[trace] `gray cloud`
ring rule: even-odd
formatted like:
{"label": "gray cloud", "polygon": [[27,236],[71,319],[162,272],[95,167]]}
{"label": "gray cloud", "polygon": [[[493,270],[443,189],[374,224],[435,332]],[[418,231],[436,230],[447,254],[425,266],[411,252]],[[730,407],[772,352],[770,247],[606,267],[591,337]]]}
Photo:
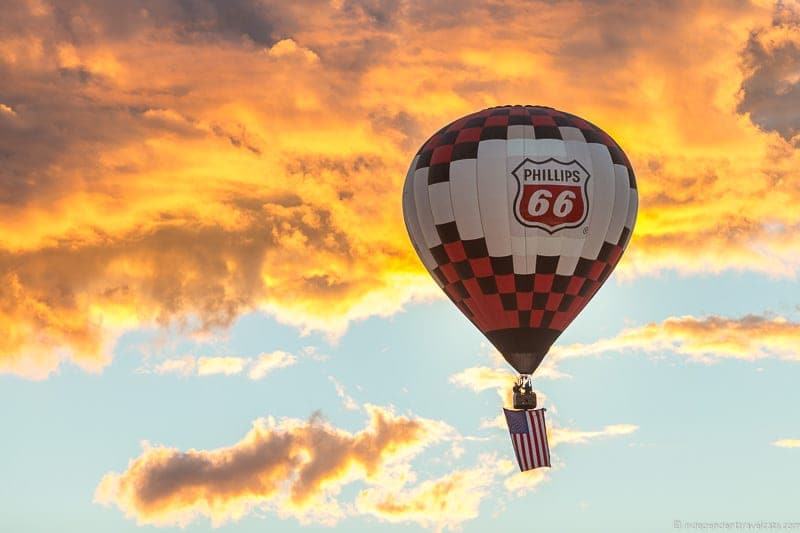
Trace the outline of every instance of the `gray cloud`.
{"label": "gray cloud", "polygon": [[242,440],[230,447],[214,450],[190,450],[185,452],[165,447],[152,447],[130,462],[124,473],[108,473],[97,487],[96,501],[118,506],[130,516],[149,524],[185,524],[197,515],[206,515],[217,523],[240,516],[243,510],[255,506],[276,506],[282,514],[292,514],[321,522],[334,521],[344,516],[338,504],[329,498],[344,485],[360,480],[375,483],[392,463],[405,462],[452,431],[444,423],[422,418],[409,418],[375,406],[365,406],[370,418],[368,426],[356,433],[350,433],[329,425],[316,414],[307,423],[289,419],[276,424],[274,420],[259,420]]}
{"label": "gray cloud", "polygon": [[247,38],[258,44],[272,44],[280,38],[276,33],[286,29],[294,18],[281,2],[265,0],[181,0],[166,2],[155,0],[133,0],[125,2],[106,2],[99,0],[63,0],[50,3],[54,35],[63,35],[76,44],[93,42],[98,39],[125,39],[140,32],[150,30],[168,31],[182,38],[206,38],[215,36],[235,40]]}
{"label": "gray cloud", "polygon": [[741,85],[741,99],[737,110],[742,113],[749,113],[752,121],[764,130],[777,132],[788,141],[792,141],[800,132],[800,37],[800,9],[794,4],[777,2],[771,27],[753,31],[743,53],[744,64],[749,73]]}

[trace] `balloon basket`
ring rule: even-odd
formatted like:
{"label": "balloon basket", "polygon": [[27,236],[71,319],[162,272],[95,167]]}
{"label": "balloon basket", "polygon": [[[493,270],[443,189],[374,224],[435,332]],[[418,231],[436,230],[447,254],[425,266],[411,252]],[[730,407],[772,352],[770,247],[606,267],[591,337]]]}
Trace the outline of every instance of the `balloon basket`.
{"label": "balloon basket", "polygon": [[528,410],[535,409],[537,404],[536,395],[533,391],[532,386],[531,375],[520,375],[512,389],[513,393],[513,408],[519,410]]}

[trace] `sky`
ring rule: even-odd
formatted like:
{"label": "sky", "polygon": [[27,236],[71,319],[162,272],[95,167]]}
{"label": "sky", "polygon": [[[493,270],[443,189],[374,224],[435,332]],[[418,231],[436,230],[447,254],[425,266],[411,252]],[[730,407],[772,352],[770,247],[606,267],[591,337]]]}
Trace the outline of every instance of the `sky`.
{"label": "sky", "polygon": [[[330,0],[188,0],[180,1],[19,0],[0,17],[0,502],[2,531],[484,531],[498,528],[550,531],[664,531],[725,522],[800,524],[796,506],[800,451],[800,289],[800,4],[788,1],[502,1]],[[553,468],[519,474],[501,414],[514,373],[493,348],[440,292],[414,253],[403,223],[400,189],[417,147],[442,126],[472,111],[503,104],[547,105],[584,117],[604,129],[622,146],[636,170],[640,205],[634,237],[614,274],[553,348],[533,380],[547,414]]]}

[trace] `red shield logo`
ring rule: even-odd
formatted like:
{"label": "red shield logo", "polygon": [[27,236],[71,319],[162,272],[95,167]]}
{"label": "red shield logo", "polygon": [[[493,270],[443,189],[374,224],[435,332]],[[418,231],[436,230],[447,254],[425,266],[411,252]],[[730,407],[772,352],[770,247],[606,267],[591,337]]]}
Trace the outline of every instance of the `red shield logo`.
{"label": "red shield logo", "polygon": [[578,161],[563,162],[553,158],[537,161],[526,158],[511,172],[517,182],[517,193],[515,197],[514,214],[519,223],[527,227],[541,228],[551,234],[562,229],[578,227],[584,223],[588,214],[588,199],[587,186],[590,174]]}

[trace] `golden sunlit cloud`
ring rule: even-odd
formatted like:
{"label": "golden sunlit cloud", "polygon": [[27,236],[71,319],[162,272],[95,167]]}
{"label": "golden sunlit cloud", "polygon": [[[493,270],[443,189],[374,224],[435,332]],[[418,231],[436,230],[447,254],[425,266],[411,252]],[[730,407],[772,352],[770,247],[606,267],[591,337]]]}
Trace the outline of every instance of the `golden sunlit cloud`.
{"label": "golden sunlit cloud", "polygon": [[[516,381],[518,375],[509,368],[497,367],[470,367],[449,377],[449,382],[458,386],[478,392],[494,389],[502,401],[502,405],[509,409],[513,408],[513,401],[512,388]],[[482,427],[496,427],[505,428],[507,423],[501,413],[496,418],[482,421]],[[552,373],[548,371],[543,374],[537,369],[536,377],[547,377],[554,378],[564,376],[553,367]],[[541,407],[547,400],[547,396],[540,391],[536,391],[537,403]],[[501,358],[494,363],[504,364]],[[556,407],[550,407],[554,413]]]}
{"label": "golden sunlit cloud", "polygon": [[516,380],[516,374],[509,370],[499,368],[481,367],[470,367],[458,373],[453,375],[449,379],[450,382],[458,386],[468,388],[474,391],[479,392],[490,389],[495,389],[502,400],[505,407],[511,408],[513,404],[512,392],[512,388]]}
{"label": "golden sunlit cloud", "polygon": [[263,378],[268,374],[278,369],[294,365],[297,361],[297,357],[284,351],[276,351],[271,353],[264,353],[258,356],[255,362],[251,364],[248,373],[249,379],[258,380]]}
{"label": "golden sunlit cloud", "polygon": [[518,495],[523,495],[535,489],[540,485],[549,479],[548,470],[544,469],[538,469],[530,471],[517,472],[505,479],[504,486],[508,492]]}
{"label": "golden sunlit cloud", "polygon": [[223,375],[232,376],[246,372],[248,377],[253,380],[260,380],[275,370],[293,365],[299,360],[296,356],[280,350],[269,353],[264,353],[252,358],[233,356],[204,356],[200,357],[186,356],[164,360],[155,365],[152,369],[144,368],[140,369],[141,372],[152,372],[158,374],[175,374],[184,376],[195,375],[200,376]]}
{"label": "golden sunlit cloud", "polygon": [[699,362],[710,363],[723,359],[737,359],[751,361],[772,357],[792,361],[800,361],[800,324],[781,317],[748,315],[738,318],[711,316],[698,318],[690,316],[672,317],[660,322],[624,330],[612,338],[602,339],[590,344],[574,344],[553,348],[549,356],[555,364],[566,359],[590,356],[610,352],[633,350],[649,353],[674,353]]}
{"label": "golden sunlit cloud", "polygon": [[[570,376],[557,368],[565,360],[596,356],[607,353],[637,351],[652,354],[675,354],[697,362],[709,364],[726,359],[753,361],[768,358],[776,358],[789,361],[800,361],[800,324],[778,316],[747,315],[739,318],[712,316],[698,318],[690,316],[671,317],[659,323],[652,323],[624,330],[614,337],[603,339],[587,344],[577,343],[553,347],[535,374],[535,378],[556,379]],[[470,367],[451,376],[450,383],[478,392],[495,390],[506,408],[512,408],[512,388],[517,376],[511,369],[499,366],[491,367]],[[587,432],[555,427],[548,429],[552,445],[562,442],[576,443],[599,436],[622,435],[635,431],[637,426],[624,424],[608,426],[599,431]],[[481,421],[481,427],[506,429],[506,421],[502,415]],[[537,390],[538,406],[544,405],[548,398]],[[505,364],[491,351],[490,356],[496,365]],[[549,411],[556,412],[554,406],[548,406]]]}
{"label": "golden sunlit cloud", "polygon": [[229,375],[235,375],[241,373],[244,369],[246,362],[245,358],[230,356],[223,356],[219,357],[201,357],[197,359],[196,367],[198,376],[206,376],[218,374]]}
{"label": "golden sunlit cloud", "polygon": [[[638,172],[641,207],[636,232],[619,274],[628,277],[672,269],[693,273],[737,269],[792,276],[800,270],[800,244],[797,127],[792,110],[798,92],[797,3],[682,1],[666,12],[658,4],[506,2],[501,10],[483,2],[464,2],[456,13],[448,2],[199,1],[203,9],[143,0],[115,3],[88,0],[69,8],[50,2],[23,3],[0,20],[0,76],[4,81],[0,128],[0,371],[42,379],[67,360],[94,372],[108,364],[115,340],[125,331],[144,326],[197,323],[203,332],[226,327],[244,313],[260,309],[289,324],[338,336],[352,320],[394,314],[407,302],[437,294],[410,246],[403,226],[399,198],[406,167],[419,143],[445,123],[474,109],[504,103],[537,103],[566,109],[599,124],[623,145]],[[537,31],[530,32],[530,13],[536,13]]]}
{"label": "golden sunlit cloud", "polygon": [[[348,511],[335,499],[343,486],[358,481],[377,486],[407,468],[408,462],[427,447],[453,433],[452,428],[439,421],[397,415],[383,408],[366,405],[370,420],[365,429],[352,433],[336,428],[318,418],[306,422],[288,419],[277,422],[273,418],[258,420],[243,439],[231,447],[208,451],[192,450],[185,452],[161,446],[146,446],[142,454],[130,461],[124,473],[107,473],[96,489],[95,501],[115,505],[140,524],[185,525],[203,515],[216,524],[238,519],[254,509],[272,510],[281,516],[292,516],[303,522],[334,523],[345,516]],[[362,505],[372,513],[371,501],[380,506],[381,500],[367,490]]]}
{"label": "golden sunlit cloud", "polygon": [[772,443],[773,446],[785,448],[800,448],[800,439],[779,439]]}
{"label": "golden sunlit cloud", "polygon": [[495,482],[495,477],[499,472],[495,464],[497,458],[484,458],[478,462],[488,465],[471,469],[459,470],[436,479],[425,481],[408,490],[393,490],[389,491],[379,488],[372,488],[360,492],[356,501],[356,507],[360,513],[376,516],[381,520],[392,523],[414,523],[427,528],[435,528],[438,532],[445,529],[458,530],[462,523],[478,517],[481,502],[487,495]]}

